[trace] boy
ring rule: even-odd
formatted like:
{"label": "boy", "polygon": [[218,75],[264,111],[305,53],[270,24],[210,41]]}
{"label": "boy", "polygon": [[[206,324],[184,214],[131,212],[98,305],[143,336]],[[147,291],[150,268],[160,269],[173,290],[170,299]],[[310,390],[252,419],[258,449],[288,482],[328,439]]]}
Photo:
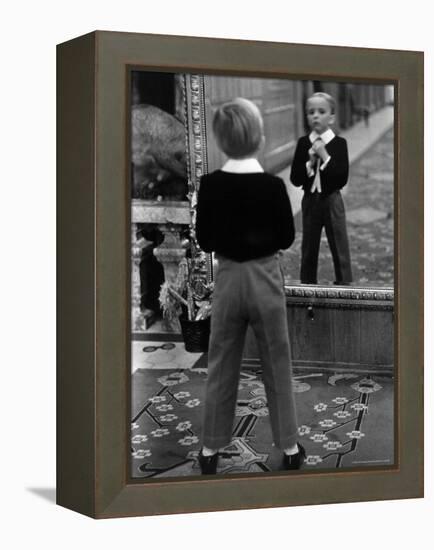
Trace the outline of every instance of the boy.
{"label": "boy", "polygon": [[198,196],[196,230],[199,245],[206,252],[215,252],[219,262],[213,298],[203,433],[203,446],[199,454],[199,463],[203,474],[216,474],[219,449],[228,445],[231,439],[244,341],[248,323],[253,327],[260,352],[273,437],[276,446],[284,450],[283,467],[289,470],[299,469],[305,456],[304,449],[297,442],[297,423],[291,376],[291,366],[283,276],[280,268],[278,250],[289,248],[294,239],[294,226],[290,202],[282,180],[264,172],[256,158],[264,142],[262,117],[255,104],[243,98],[239,98],[218,108],[213,118],[213,130],[218,146],[229,158],[223,168],[202,177]]}
{"label": "boy", "polygon": [[307,119],[312,133],[300,138],[297,144],[292,165],[290,179],[293,184],[298,187],[302,186],[304,191],[302,202],[302,221],[303,225],[301,269],[300,274],[301,284],[316,284],[319,252],[322,229],[324,226],[332,255],[336,279],[334,284],[347,285],[352,281],[351,263],[346,224],[344,203],[340,191],[347,184],[349,165],[346,139],[335,135],[331,127],[334,121],[335,101],[329,94],[318,92],[308,98],[306,106]]}

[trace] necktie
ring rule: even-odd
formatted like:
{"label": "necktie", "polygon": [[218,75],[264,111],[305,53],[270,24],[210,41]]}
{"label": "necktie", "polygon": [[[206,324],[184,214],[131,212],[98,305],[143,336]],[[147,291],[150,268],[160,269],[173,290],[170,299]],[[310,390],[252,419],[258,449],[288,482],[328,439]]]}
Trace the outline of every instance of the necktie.
{"label": "necktie", "polygon": [[321,194],[321,190],[320,169],[320,160],[318,157],[315,167],[315,175],[313,183],[311,187],[311,193],[313,193],[316,191]]}

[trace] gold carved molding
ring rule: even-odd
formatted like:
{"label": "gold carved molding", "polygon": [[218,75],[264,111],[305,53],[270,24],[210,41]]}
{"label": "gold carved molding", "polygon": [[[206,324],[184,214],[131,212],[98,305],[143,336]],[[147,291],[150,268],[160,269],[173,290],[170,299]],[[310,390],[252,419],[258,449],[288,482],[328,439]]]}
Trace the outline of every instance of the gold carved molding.
{"label": "gold carved molding", "polygon": [[335,309],[371,309],[389,311],[394,310],[394,289],[389,287],[385,288],[366,288],[352,287],[348,286],[342,287],[331,287],[315,285],[297,285],[295,286],[285,286],[285,291],[287,303],[292,305],[302,307],[307,306],[325,307]]}

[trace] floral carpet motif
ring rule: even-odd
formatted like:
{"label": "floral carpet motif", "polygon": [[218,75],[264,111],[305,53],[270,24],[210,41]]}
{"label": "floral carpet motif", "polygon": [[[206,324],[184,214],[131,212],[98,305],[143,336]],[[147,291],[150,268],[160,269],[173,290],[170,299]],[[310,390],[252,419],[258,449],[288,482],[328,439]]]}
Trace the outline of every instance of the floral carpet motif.
{"label": "floral carpet motif", "polygon": [[[307,459],[303,469],[359,468],[373,466],[390,466],[394,463],[393,440],[393,378],[389,376],[368,375],[349,373],[332,375],[328,372],[313,372],[305,369],[294,369],[294,385],[299,421],[299,440],[306,449]],[[132,478],[192,476],[200,474],[196,456],[199,452],[206,370],[206,355],[202,355],[191,368],[179,369],[138,368],[132,375],[131,470]],[[241,374],[236,412],[231,444],[221,452],[218,473],[230,474],[278,471],[282,469],[282,453],[272,445],[266,397],[259,369],[244,366]]]}

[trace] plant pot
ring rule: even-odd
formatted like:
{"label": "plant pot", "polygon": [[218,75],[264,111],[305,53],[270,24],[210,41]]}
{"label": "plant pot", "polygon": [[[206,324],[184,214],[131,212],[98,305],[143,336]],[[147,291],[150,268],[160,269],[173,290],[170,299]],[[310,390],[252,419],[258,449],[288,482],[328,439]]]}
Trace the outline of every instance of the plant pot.
{"label": "plant pot", "polygon": [[207,352],[209,343],[210,331],[210,316],[203,320],[193,321],[188,320],[186,315],[182,314],[179,318],[181,327],[182,334],[186,351],[196,353]]}

